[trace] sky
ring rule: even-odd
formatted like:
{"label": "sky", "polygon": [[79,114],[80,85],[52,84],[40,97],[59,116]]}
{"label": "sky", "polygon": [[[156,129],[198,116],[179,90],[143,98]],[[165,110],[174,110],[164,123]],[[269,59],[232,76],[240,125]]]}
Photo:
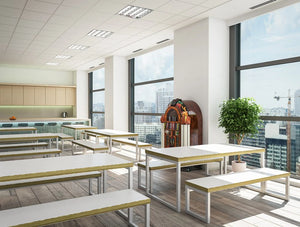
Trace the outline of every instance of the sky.
{"label": "sky", "polygon": [[[300,3],[292,5],[267,14],[242,22],[241,27],[241,65],[245,65],[250,64],[300,56]],[[287,108],[287,97],[289,88],[292,99],[292,109],[294,109],[294,94],[296,90],[300,89],[300,63],[292,63],[275,66],[267,67],[242,71],[241,76],[241,96],[246,97],[252,97],[264,108],[269,108],[280,107]],[[275,100],[273,96],[278,96],[282,97],[279,101]]]}

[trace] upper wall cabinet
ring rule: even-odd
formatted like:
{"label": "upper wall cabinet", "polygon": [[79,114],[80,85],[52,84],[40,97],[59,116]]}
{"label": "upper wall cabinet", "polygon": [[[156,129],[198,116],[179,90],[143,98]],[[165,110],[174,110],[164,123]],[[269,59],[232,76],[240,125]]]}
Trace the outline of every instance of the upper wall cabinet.
{"label": "upper wall cabinet", "polygon": [[28,85],[24,85],[4,84],[0,86],[0,105],[23,105],[32,106],[37,105],[42,106],[46,105],[50,106],[61,105],[67,105],[76,106],[76,87],[71,86],[67,87],[59,86],[49,86],[43,85],[39,86],[33,85],[34,86]]}

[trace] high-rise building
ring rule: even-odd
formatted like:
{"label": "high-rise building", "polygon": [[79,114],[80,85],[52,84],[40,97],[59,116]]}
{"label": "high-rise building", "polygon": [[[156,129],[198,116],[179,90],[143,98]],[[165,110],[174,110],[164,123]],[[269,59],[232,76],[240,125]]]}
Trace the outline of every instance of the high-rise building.
{"label": "high-rise building", "polygon": [[300,89],[298,90],[296,90],[294,94],[294,100],[295,108],[294,106],[295,111],[295,115],[298,116],[300,116]]}
{"label": "high-rise building", "polygon": [[161,88],[157,90],[156,95],[156,103],[157,113],[164,113],[167,108],[169,103],[173,100],[174,96],[173,95],[173,91],[171,90],[166,90],[165,88]]}

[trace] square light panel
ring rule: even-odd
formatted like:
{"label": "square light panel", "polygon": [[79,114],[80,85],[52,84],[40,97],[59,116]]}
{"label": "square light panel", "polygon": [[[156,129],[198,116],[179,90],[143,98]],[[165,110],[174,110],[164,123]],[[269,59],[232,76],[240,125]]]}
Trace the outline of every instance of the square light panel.
{"label": "square light panel", "polygon": [[48,65],[54,66],[58,65],[58,63],[50,62],[46,63]]}
{"label": "square light panel", "polygon": [[55,58],[58,59],[68,59],[72,57],[72,56],[58,55],[57,54]]}
{"label": "square light panel", "polygon": [[87,35],[97,37],[106,38],[113,34],[114,33],[109,31],[99,30],[94,29],[87,34]]}
{"label": "square light panel", "polygon": [[129,5],[127,6],[118,12],[118,15],[126,16],[134,19],[138,19],[143,17],[152,12],[153,10],[146,8],[144,8],[136,6]]}
{"label": "square light panel", "polygon": [[68,47],[68,49],[77,50],[84,50],[88,48],[89,48],[89,46],[77,45],[72,45]]}

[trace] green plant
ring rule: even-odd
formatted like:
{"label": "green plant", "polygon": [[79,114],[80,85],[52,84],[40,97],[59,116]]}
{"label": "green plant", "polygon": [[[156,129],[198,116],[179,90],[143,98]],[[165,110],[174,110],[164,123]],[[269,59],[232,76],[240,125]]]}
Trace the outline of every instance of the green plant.
{"label": "green plant", "polygon": [[[256,134],[261,124],[261,119],[260,121],[259,115],[262,109],[258,104],[256,104],[254,98],[238,98],[236,99],[230,99],[224,102],[220,105],[221,109],[220,114],[218,121],[219,123],[219,127],[225,128],[224,133],[229,134],[229,138],[232,138],[236,140],[239,145],[245,136],[252,136]],[[240,162],[240,156],[238,156],[238,162]]]}

